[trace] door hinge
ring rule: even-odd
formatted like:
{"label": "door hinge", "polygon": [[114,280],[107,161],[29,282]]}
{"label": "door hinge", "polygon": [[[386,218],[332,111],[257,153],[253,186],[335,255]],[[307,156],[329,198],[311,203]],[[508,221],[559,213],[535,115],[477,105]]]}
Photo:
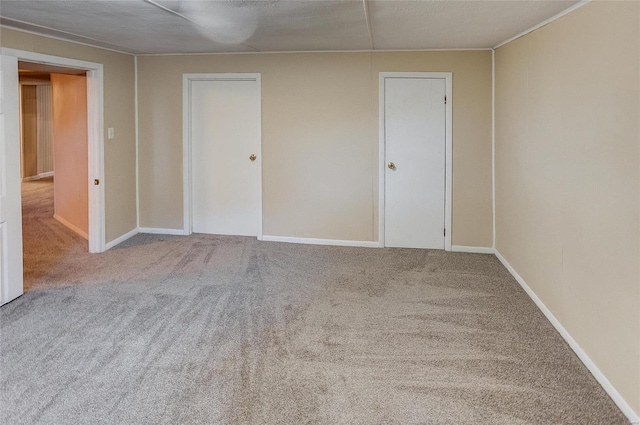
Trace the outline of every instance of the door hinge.
{"label": "door hinge", "polygon": [[447,104],[447,96],[445,95],[444,99],[444,103]]}
{"label": "door hinge", "polygon": [[444,228],[444,235],[446,238],[446,228]]}

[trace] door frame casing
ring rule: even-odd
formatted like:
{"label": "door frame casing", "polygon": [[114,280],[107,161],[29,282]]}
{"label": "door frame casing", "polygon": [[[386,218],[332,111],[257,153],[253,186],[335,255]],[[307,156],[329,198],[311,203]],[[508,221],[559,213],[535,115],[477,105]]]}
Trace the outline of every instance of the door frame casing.
{"label": "door frame casing", "polygon": [[[87,187],[88,193],[88,249],[90,253],[97,253],[104,252],[106,248],[105,241],[105,200],[104,157],[104,81],[103,64],[67,58],[8,48],[0,48],[0,54],[15,57],[20,61],[78,69],[86,71],[87,87],[87,111],[88,175]],[[98,179],[100,184],[94,185],[94,179]]]}
{"label": "door frame casing", "polygon": [[390,78],[433,79],[441,79],[445,81],[445,93],[447,100],[445,106],[445,210],[444,214],[445,242],[445,251],[451,251],[452,219],[452,103],[452,72],[379,72],[379,139],[378,170],[379,176],[378,199],[378,243],[380,247],[385,247],[385,179],[386,175],[385,140],[385,79]]}
{"label": "door frame casing", "polygon": [[[22,90],[23,86],[51,86],[50,81],[30,81],[20,82],[19,80],[19,113],[20,135],[20,152],[21,156],[20,160],[21,166],[21,180],[25,182],[24,171],[25,166],[23,149],[24,147],[23,122],[23,115],[22,111],[23,105],[23,95]],[[39,174],[36,178],[40,178]]]}
{"label": "door frame casing", "polygon": [[20,156],[20,138],[19,119],[20,111],[14,105],[19,104],[18,63],[16,58],[2,55],[0,59],[0,130],[0,204],[0,268],[0,306],[22,295],[24,291],[23,278],[23,257],[22,218],[20,196],[20,165],[16,158]]}
{"label": "door frame casing", "polygon": [[262,179],[262,119],[261,104],[262,100],[261,81],[261,73],[196,73],[194,74],[183,74],[183,235],[192,235],[192,161],[191,148],[192,144],[191,135],[191,82],[196,81],[256,81],[259,100],[258,98],[259,145],[258,149],[259,161],[257,161],[259,179],[258,184],[258,225],[257,240],[263,240],[263,202]]}

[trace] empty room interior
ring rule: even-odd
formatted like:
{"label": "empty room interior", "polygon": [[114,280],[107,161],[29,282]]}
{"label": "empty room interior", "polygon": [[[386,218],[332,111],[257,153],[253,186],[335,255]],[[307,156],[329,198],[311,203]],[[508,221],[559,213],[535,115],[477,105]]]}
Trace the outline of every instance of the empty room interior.
{"label": "empty room interior", "polygon": [[640,424],[640,1],[195,1],[0,1],[0,424]]}

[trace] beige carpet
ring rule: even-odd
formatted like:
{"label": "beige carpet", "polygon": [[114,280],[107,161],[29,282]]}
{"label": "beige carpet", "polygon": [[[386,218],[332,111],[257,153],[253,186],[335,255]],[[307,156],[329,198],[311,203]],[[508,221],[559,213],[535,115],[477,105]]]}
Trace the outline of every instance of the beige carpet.
{"label": "beige carpet", "polygon": [[36,258],[50,269],[37,268],[29,293],[0,309],[1,373],[1,424],[530,424],[625,424],[625,419],[607,395],[494,256],[421,250],[327,247],[258,242],[253,238],[198,235],[183,237],[139,235],[102,255],[90,255],[79,248],[71,248],[66,237],[42,237]]}
{"label": "beige carpet", "polygon": [[24,262],[24,284],[25,290],[29,290],[34,284],[45,282],[52,278],[54,283],[60,281],[56,275],[49,276],[58,264],[68,261],[72,261],[78,255],[86,254],[89,250],[87,241],[70,230],[53,218],[54,211],[53,194],[53,178],[39,180],[22,183],[23,240]]}

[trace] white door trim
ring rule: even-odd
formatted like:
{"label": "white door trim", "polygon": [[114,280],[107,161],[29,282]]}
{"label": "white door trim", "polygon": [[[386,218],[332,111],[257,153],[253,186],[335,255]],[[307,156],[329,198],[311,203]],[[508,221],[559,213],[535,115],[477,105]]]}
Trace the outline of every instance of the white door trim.
{"label": "white door trim", "polygon": [[20,147],[19,110],[15,107],[19,102],[18,69],[17,58],[1,55],[0,62],[0,177],[0,306],[7,303],[23,294],[23,261],[22,218],[20,200],[20,164],[16,159],[20,154]]}
{"label": "white door trim", "polygon": [[[40,173],[34,176],[24,177],[24,170],[25,168],[23,150],[24,146],[23,123],[22,118],[23,120],[22,107],[23,109],[22,88],[24,86],[51,86],[51,81],[28,81],[20,82],[19,80],[19,108],[20,142],[20,156],[21,170],[20,175],[23,182],[38,180],[44,178],[54,176],[53,171],[44,173]],[[38,148],[38,162],[40,159],[40,148]],[[40,169],[39,165],[36,169]]]}
{"label": "white door trim", "polygon": [[[260,101],[258,107],[258,119],[261,124],[262,120],[261,105],[261,73],[198,73],[196,74],[183,74],[183,232],[186,236],[192,233],[192,210],[191,205],[192,191],[191,172],[192,168],[191,151],[191,136],[190,127],[191,113],[190,109],[191,101],[191,81],[256,81],[260,97]],[[262,240],[263,236],[262,187],[262,126],[260,123],[259,130],[259,148],[258,153],[260,160],[257,165],[259,174],[258,228],[257,240]]]}
{"label": "white door trim", "polygon": [[[104,125],[103,110],[104,106],[103,89],[104,84],[103,71],[103,64],[7,48],[1,48],[1,54],[16,57],[20,61],[30,62],[85,70],[87,79],[87,113],[88,147],[88,225],[89,234],[88,245],[89,252],[96,253],[105,251],[105,207],[104,154]],[[100,185],[94,185],[94,179],[99,179]]]}
{"label": "white door trim", "polygon": [[380,72],[379,77],[379,165],[378,169],[379,177],[379,186],[378,190],[379,208],[378,212],[379,222],[379,247],[385,247],[385,174],[385,82],[385,78],[410,78],[445,79],[445,90],[447,101],[445,108],[445,135],[445,227],[446,231],[445,240],[445,251],[451,251],[452,247],[451,243],[452,201],[452,72]]}

